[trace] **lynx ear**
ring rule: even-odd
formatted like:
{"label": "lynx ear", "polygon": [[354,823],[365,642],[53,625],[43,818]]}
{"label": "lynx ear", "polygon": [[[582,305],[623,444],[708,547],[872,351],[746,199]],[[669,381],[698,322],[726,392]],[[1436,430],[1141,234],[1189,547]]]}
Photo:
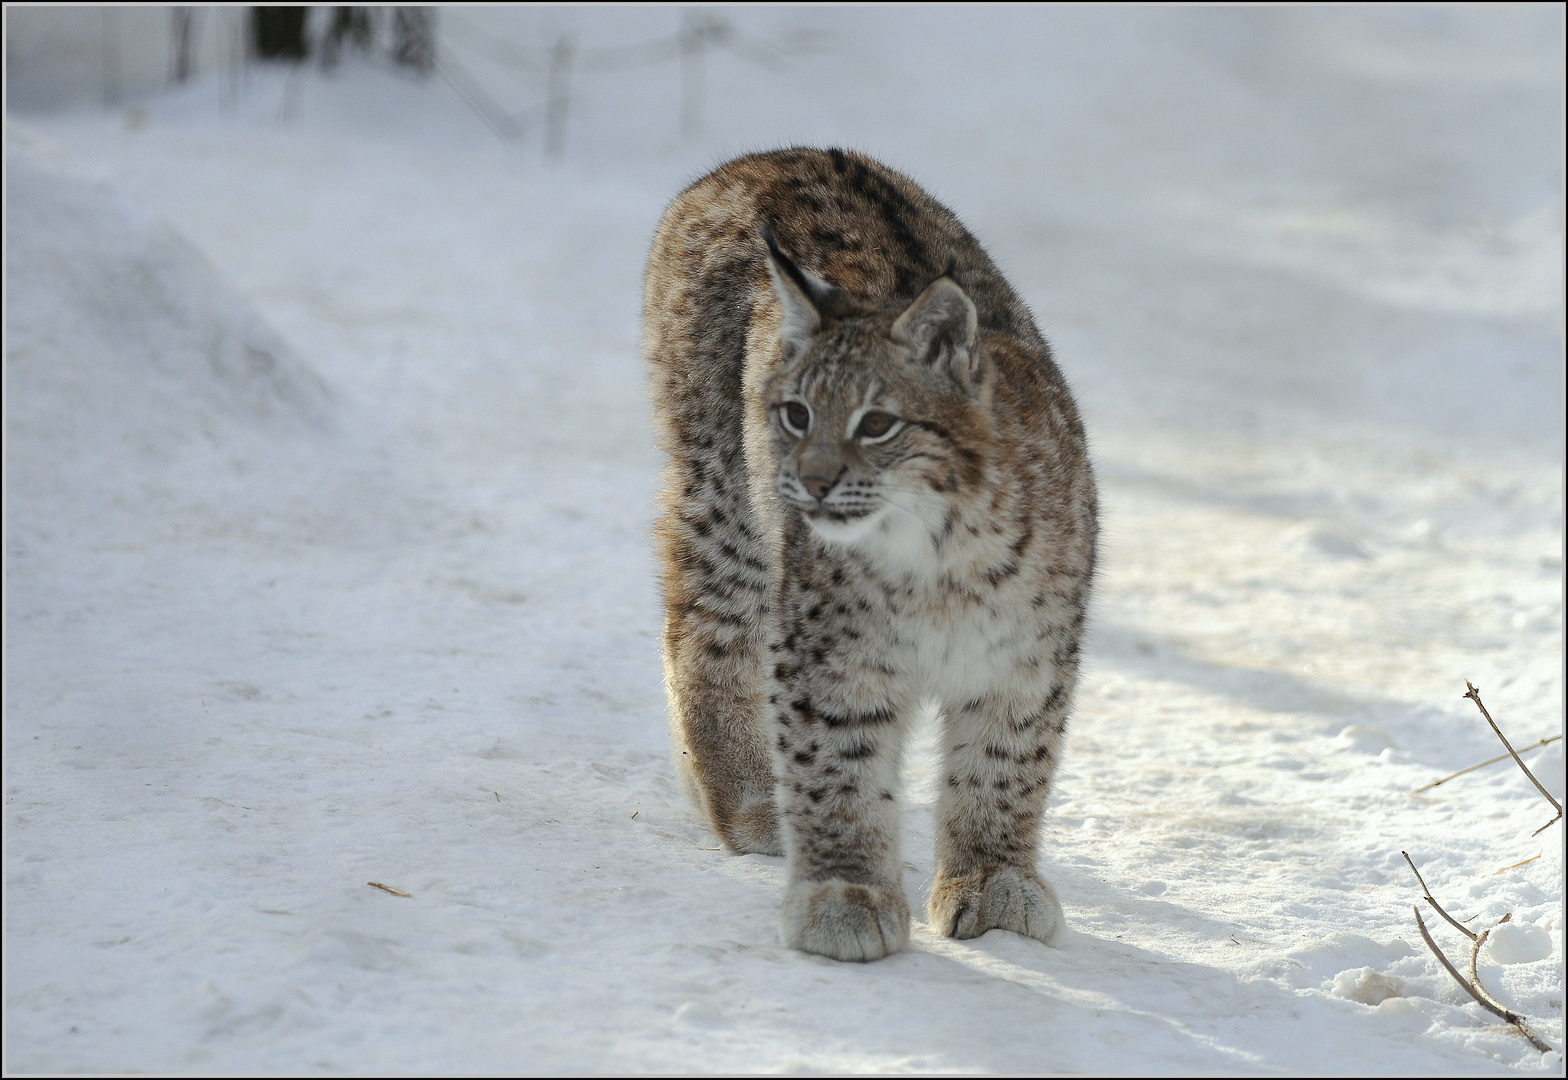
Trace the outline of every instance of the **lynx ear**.
{"label": "lynx ear", "polygon": [[976,365],[977,312],[973,303],[961,287],[945,274],[931,284],[896,320],[890,333],[894,340],[909,347],[916,362],[945,368],[968,390],[972,390]]}
{"label": "lynx ear", "polygon": [[784,313],[779,333],[784,342],[802,350],[823,323],[823,310],[830,305],[839,290],[799,267],[781,251],[766,223],[759,222],[759,231],[767,247],[767,260],[773,287]]}

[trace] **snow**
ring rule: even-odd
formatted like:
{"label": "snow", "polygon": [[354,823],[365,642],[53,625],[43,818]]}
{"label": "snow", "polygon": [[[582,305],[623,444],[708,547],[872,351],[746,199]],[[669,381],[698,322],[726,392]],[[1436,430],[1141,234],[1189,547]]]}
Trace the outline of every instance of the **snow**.
{"label": "snow", "polygon": [[1490,930],[1486,947],[1488,959],[1502,965],[1525,964],[1547,959],[1552,955],[1553,945],[1550,933],[1543,928],[1530,923],[1509,921]]}
{"label": "snow", "polygon": [[[830,30],[819,51],[789,53],[773,70],[711,52],[702,135],[682,142],[675,67],[577,74],[565,160],[541,163],[538,134],[504,144],[446,87],[355,64],[328,75],[252,70],[242,87],[220,73],[122,112],[9,116],[7,127],[5,790],[6,1072],[950,1071],[1559,1073],[1562,1068],[1462,995],[1415,933],[1409,850],[1438,900],[1490,936],[1481,980],[1558,1049],[1563,1045],[1562,829],[1530,782],[1507,761],[1412,796],[1419,786],[1501,752],[1463,690],[1469,677],[1517,746],[1562,732],[1562,11],[1539,9],[745,9],[729,16],[753,40]],[[781,859],[727,856],[676,790],[668,760],[649,526],[658,471],[637,349],[641,267],[658,214],[681,185],[728,155],[792,141],[854,145],[904,169],[956,208],[1030,302],[1085,410],[1104,499],[1104,564],[1082,685],[1040,861],[1069,918],[1057,949],[1001,932],[955,943],[917,923],[909,951],[872,965],[841,965],[778,945]],[[447,47],[511,109],[539,101],[543,74],[511,75],[486,57],[486,40],[617,45],[673,32],[676,12],[658,9],[446,11]],[[906,887],[918,910],[931,880],[931,729],[914,740],[906,771]],[[1523,756],[1560,800],[1564,759],[1558,742]],[[1460,961],[1469,943],[1428,912],[1434,937]]]}

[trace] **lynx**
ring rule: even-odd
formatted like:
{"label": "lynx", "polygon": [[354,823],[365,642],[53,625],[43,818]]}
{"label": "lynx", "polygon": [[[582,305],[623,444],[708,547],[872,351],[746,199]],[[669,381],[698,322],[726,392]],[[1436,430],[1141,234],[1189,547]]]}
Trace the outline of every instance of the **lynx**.
{"label": "lynx", "polygon": [[689,187],[670,206],[657,232],[645,280],[645,343],[662,446],[670,458],[656,540],[663,567],[665,669],[676,761],[694,797],[729,850],[787,856],[781,935],[788,946],[842,960],[875,960],[907,944],[911,917],[902,886],[897,794],[903,740],[913,718],[934,703],[941,713],[943,755],[929,924],[940,934],[967,939],[998,927],[1050,942],[1064,922],[1060,902],[1035,869],[1041,814],[1057,764],[1076,675],[1096,552],[1096,493],[1076,405],[1028,311],[960,221],[906,177],[865,156],[841,150],[791,149],[734,159]]}

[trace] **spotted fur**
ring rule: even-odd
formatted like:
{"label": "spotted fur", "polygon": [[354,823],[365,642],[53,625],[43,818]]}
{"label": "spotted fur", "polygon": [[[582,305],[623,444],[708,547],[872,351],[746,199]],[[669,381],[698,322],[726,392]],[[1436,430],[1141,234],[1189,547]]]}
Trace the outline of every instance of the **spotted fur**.
{"label": "spotted fur", "polygon": [[875,959],[904,946],[910,921],[900,875],[897,798],[902,746],[912,717],[931,701],[942,713],[944,755],[930,921],[939,932],[967,939],[996,926],[1050,941],[1063,922],[1059,902],[1035,869],[1041,813],[1061,753],[1095,560],[1096,495],[1080,421],[1068,390],[1027,310],[958,219],[904,176],[851,151],[794,149],[737,158],[677,197],[659,227],[645,281],[645,342],[662,445],[670,460],[656,538],[663,564],[666,675],[677,761],[717,833],[730,850],[788,855],[782,933],[787,945],[841,959]]}

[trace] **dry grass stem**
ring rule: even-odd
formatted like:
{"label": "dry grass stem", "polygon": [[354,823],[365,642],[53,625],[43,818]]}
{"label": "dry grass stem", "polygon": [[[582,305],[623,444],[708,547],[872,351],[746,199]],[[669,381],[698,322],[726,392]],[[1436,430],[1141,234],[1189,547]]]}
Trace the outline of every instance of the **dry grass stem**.
{"label": "dry grass stem", "polygon": [[389,886],[379,882],[372,881],[367,883],[370,887],[376,888],[396,896],[407,898],[411,898],[412,894],[408,892]]}
{"label": "dry grass stem", "polygon": [[1472,940],[1476,939],[1477,935],[1447,913],[1431,895],[1427,886],[1408,853],[1403,850],[1401,853],[1411,868],[1422,888],[1424,897],[1434,910],[1453,926]]}
{"label": "dry grass stem", "polygon": [[1538,829],[1531,835],[1537,835],[1546,828],[1563,818],[1563,807],[1546,789],[1522,761],[1482,702],[1478,688],[1466,680],[1467,692],[1463,697],[1473,700],[1506,749],[1519,767],[1556,811],[1556,816]]}
{"label": "dry grass stem", "polygon": [[1543,856],[1538,855],[1504,867],[1487,876],[1494,876],[1539,860]]}
{"label": "dry grass stem", "polygon": [[[1509,759],[1511,755],[1506,753],[1465,768],[1411,791],[1412,795],[1419,794],[1436,787],[1448,781],[1493,764]],[[1562,739],[1561,735],[1539,739],[1537,742],[1525,747],[1519,748],[1520,754],[1545,746]]]}

